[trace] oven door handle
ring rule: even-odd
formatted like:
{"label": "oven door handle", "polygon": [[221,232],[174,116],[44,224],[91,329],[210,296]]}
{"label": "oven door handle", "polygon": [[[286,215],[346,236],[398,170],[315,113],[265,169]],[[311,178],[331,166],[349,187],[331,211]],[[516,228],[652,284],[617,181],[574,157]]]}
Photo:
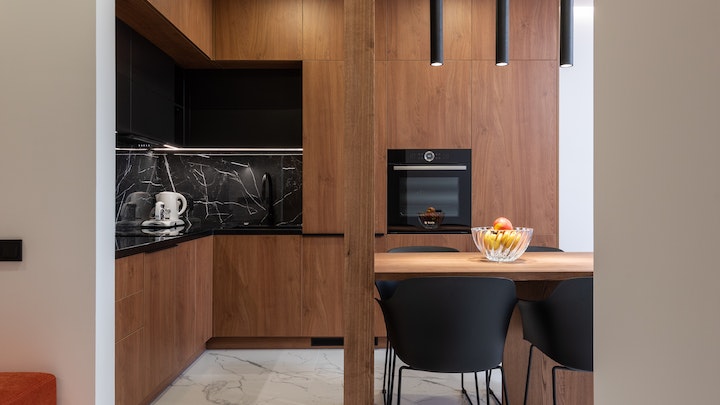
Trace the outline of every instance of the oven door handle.
{"label": "oven door handle", "polygon": [[397,165],[392,167],[394,171],[467,171],[467,165]]}

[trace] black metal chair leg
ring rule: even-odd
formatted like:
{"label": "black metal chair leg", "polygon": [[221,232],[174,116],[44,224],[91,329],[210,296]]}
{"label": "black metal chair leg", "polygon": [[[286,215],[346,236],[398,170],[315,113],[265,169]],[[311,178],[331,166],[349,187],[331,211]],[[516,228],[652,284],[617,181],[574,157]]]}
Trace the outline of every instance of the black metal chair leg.
{"label": "black metal chair leg", "polygon": [[389,355],[390,347],[389,338],[386,342],[386,348],[384,365],[383,374],[382,393],[385,394],[387,393],[386,379],[389,363]]}
{"label": "black metal chair leg", "polygon": [[526,383],[525,388],[523,405],[527,405],[528,393],[529,389],[530,374],[533,348],[536,346],[532,345],[530,347],[528,359],[528,363],[526,375]]}
{"label": "black metal chair leg", "polygon": [[398,383],[397,387],[398,387],[397,401],[397,405],[400,405],[401,397],[401,391],[402,373],[403,369],[408,368],[405,366],[401,366],[398,371]]}
{"label": "black metal chair leg", "polygon": [[490,386],[490,375],[486,370],[485,374],[486,392],[486,404],[489,405],[490,403],[490,395],[491,391]]}
{"label": "black metal chair leg", "polygon": [[501,373],[501,382],[503,391],[503,395],[505,400],[505,405],[509,405],[509,401],[507,389],[507,385],[506,383],[504,370],[501,365],[500,369]]}
{"label": "black metal chair leg", "polygon": [[480,398],[479,393],[479,387],[477,375],[477,372],[475,372],[474,375],[475,379],[476,397],[477,403],[478,405],[480,404],[479,399]]}
{"label": "black metal chair leg", "polygon": [[390,365],[390,370],[389,368],[390,375],[388,383],[388,390],[387,394],[386,399],[388,405],[392,403],[392,398],[394,387],[394,379],[397,356],[395,355],[394,351],[391,346]]}

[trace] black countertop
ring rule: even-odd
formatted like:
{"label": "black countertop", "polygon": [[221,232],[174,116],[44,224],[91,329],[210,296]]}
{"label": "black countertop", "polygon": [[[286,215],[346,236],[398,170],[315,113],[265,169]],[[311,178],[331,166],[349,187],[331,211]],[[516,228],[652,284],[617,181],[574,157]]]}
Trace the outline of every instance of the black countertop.
{"label": "black countertop", "polygon": [[204,227],[195,225],[167,228],[149,228],[131,227],[117,228],[115,240],[115,259],[141,253],[146,253],[169,248],[183,242],[211,235],[302,235],[302,227],[297,225],[283,226],[252,225],[232,223],[220,226]]}

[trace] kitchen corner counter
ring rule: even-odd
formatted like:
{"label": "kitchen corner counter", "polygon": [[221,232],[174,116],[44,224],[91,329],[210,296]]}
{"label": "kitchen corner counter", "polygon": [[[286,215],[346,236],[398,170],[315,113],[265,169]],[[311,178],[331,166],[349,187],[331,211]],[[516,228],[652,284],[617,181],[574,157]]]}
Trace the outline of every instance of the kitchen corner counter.
{"label": "kitchen corner counter", "polygon": [[219,228],[215,227],[200,227],[196,226],[164,229],[160,228],[153,228],[116,230],[115,245],[115,259],[142,253],[146,253],[166,249],[186,241],[213,235],[302,235],[302,228],[298,226],[241,226]]}

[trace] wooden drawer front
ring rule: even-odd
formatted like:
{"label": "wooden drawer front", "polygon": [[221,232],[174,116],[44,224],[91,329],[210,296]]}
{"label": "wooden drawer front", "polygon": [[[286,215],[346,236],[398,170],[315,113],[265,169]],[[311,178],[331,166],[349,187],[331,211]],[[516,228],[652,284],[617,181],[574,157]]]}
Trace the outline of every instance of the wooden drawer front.
{"label": "wooden drawer front", "polygon": [[143,254],[139,254],[118,259],[115,262],[115,296],[117,301],[142,291],[143,287]]}
{"label": "wooden drawer front", "polygon": [[124,338],[141,328],[144,324],[143,299],[143,293],[139,292],[116,302],[115,307],[115,312],[116,316],[115,323],[116,327],[115,330],[116,342]]}

